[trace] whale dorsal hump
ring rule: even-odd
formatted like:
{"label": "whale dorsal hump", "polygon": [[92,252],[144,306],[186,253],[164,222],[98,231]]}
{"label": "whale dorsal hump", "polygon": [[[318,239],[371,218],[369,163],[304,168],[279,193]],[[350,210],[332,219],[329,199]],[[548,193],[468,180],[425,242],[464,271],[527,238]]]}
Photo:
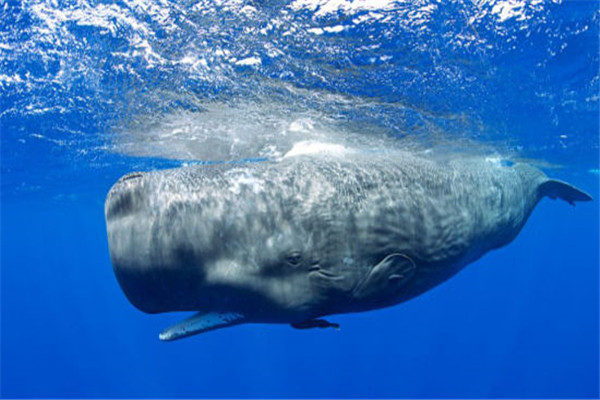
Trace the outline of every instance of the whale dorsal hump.
{"label": "whale dorsal hump", "polygon": [[212,330],[240,324],[246,321],[242,314],[236,313],[211,312],[209,313],[198,313],[164,330],[159,336],[160,340],[165,341],[171,341],[187,337]]}
{"label": "whale dorsal hump", "polygon": [[568,202],[568,203],[575,206],[575,202],[584,201],[592,201],[593,199],[589,194],[565,182],[558,180],[549,179],[540,185],[539,189],[538,189],[541,196],[546,196],[552,199],[556,199],[558,198]]}

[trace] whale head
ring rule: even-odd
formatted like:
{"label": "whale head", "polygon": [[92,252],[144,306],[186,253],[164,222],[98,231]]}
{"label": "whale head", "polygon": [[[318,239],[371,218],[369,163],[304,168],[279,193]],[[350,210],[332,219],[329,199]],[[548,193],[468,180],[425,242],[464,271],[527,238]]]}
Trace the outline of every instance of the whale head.
{"label": "whale head", "polygon": [[327,187],[302,187],[293,182],[283,182],[273,177],[265,179],[242,168],[193,168],[126,175],[115,184],[108,194],[105,207],[110,254],[116,276],[127,297],[137,308],[150,313],[173,311],[232,312],[243,314],[251,322],[296,322],[335,312],[336,304],[341,304],[360,278],[361,269],[356,267],[352,254],[353,241],[338,232],[350,232],[352,227],[344,226],[316,204],[328,198]]}

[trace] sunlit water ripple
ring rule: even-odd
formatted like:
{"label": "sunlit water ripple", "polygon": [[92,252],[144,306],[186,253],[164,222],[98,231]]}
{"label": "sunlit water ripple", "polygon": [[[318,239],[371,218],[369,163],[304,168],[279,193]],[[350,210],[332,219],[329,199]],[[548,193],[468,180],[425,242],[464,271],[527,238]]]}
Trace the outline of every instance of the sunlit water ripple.
{"label": "sunlit water ripple", "polygon": [[535,160],[541,166],[561,166],[577,172],[597,172],[598,132],[598,11],[596,2],[553,3],[537,1],[415,2],[393,1],[297,0],[292,2],[129,0],[115,2],[25,0],[21,2],[0,2],[0,127],[2,131],[2,188],[5,193],[36,192],[66,181],[59,191],[78,192],[87,184],[78,178],[86,174],[105,176],[116,168],[122,171],[179,165],[183,162],[273,157],[287,151],[294,140],[320,138],[389,144],[390,139],[403,148],[443,147],[489,151]]}

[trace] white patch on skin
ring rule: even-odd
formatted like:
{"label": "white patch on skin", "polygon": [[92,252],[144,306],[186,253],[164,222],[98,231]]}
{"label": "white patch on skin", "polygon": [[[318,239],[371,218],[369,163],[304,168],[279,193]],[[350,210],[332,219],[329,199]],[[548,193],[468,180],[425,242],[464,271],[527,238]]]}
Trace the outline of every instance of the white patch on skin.
{"label": "white patch on skin", "polygon": [[501,165],[502,158],[495,156],[489,156],[485,158],[485,160],[486,162],[494,165]]}
{"label": "white patch on skin", "polygon": [[327,143],[311,141],[302,141],[294,144],[292,148],[289,152],[285,154],[283,158],[285,158],[302,155],[315,154],[327,154],[339,156],[354,153],[354,150],[343,145],[331,143]]}
{"label": "white patch on skin", "polygon": [[237,195],[241,194],[242,186],[246,186],[250,188],[254,193],[258,193],[264,190],[264,181],[254,176],[251,171],[246,169],[240,170],[233,170],[227,173],[227,175],[233,175],[232,183],[229,189],[232,192]]}

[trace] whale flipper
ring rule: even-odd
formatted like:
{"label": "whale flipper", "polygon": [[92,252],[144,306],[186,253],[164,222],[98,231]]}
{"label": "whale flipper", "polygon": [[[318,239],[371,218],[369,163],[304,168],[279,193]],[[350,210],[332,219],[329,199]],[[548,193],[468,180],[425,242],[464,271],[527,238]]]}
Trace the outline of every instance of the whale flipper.
{"label": "whale flipper", "polygon": [[323,328],[327,328],[331,327],[337,330],[341,329],[339,323],[332,323],[326,320],[322,319],[314,319],[298,323],[292,323],[291,326],[296,329],[300,329]]}
{"label": "whale flipper", "polygon": [[365,301],[370,301],[385,300],[396,295],[401,288],[411,279],[415,272],[416,267],[414,263],[408,256],[398,253],[394,253],[389,255],[371,269],[365,280],[355,289],[353,294],[355,299],[359,299]]}
{"label": "whale flipper", "polygon": [[592,201],[593,199],[589,194],[565,182],[559,180],[549,179],[540,185],[539,192],[542,196],[546,196],[555,199],[559,198],[567,202],[572,205],[579,201]]}
{"label": "whale flipper", "polygon": [[159,339],[163,341],[171,341],[176,340],[212,330],[237,325],[242,323],[246,320],[243,315],[238,313],[231,313],[212,312],[208,313],[197,313],[190,317],[166,329],[159,334]]}

